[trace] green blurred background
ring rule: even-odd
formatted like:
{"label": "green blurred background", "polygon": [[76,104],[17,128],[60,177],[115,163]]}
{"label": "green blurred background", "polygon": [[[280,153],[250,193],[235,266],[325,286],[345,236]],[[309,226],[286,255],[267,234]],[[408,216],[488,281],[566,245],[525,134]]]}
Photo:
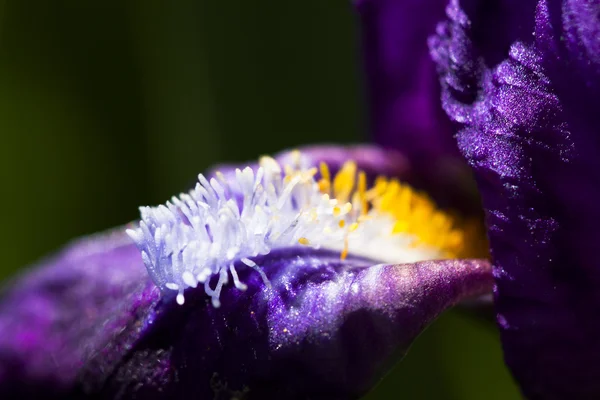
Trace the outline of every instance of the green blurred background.
{"label": "green blurred background", "polygon": [[[3,258],[0,277],[6,277],[73,238],[136,219],[138,205],[157,204],[186,188],[200,171],[217,162],[245,160],[300,144],[319,142],[354,142],[366,139],[355,15],[347,1],[303,0],[220,1],[182,0],[175,2],[145,0],[88,2],[72,0],[34,1],[0,1],[0,205],[3,221],[0,237]],[[493,324],[481,322],[461,311],[449,312],[424,333],[407,357],[367,399],[518,399],[517,391],[502,363],[501,351]]]}

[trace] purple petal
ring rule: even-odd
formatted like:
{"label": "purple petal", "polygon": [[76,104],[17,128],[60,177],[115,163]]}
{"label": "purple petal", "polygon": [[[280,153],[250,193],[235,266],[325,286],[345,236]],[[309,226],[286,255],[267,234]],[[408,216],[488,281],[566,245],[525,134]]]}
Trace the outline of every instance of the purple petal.
{"label": "purple petal", "polygon": [[466,0],[460,2],[463,11],[471,23],[471,37],[475,47],[479,50],[487,65],[495,65],[505,59],[513,42],[525,38],[529,39],[534,27],[534,20],[536,1],[532,0]]}
{"label": "purple petal", "polygon": [[[238,262],[235,267],[242,281],[250,287],[244,293],[228,285],[220,295],[221,307],[215,310],[203,288],[187,290],[185,306],[177,306],[173,297],[162,293],[150,282],[138,251],[119,230],[110,235],[93,237],[77,243],[13,283],[0,300],[0,398],[43,396],[117,398],[168,398],[229,396],[248,390],[256,398],[354,397],[367,391],[386,371],[386,367],[403,355],[416,335],[444,309],[465,298],[488,292],[491,284],[490,265],[484,261],[447,261],[395,266],[372,265],[373,261],[350,257],[342,262],[339,254],[302,247],[279,250],[255,260],[266,274],[271,286],[269,290],[258,273]],[[409,178],[414,174],[404,156],[372,147],[315,146],[303,149],[303,162],[313,165],[325,160],[335,169],[351,158],[372,176],[383,174]],[[293,162],[296,155],[283,153],[276,158]]]}
{"label": "purple petal", "polygon": [[436,79],[434,67],[428,54],[426,39],[443,15],[445,0],[357,0],[356,4],[362,25],[362,35],[371,119],[372,133],[379,144],[388,147],[400,149],[415,159],[422,157],[435,157],[456,154],[456,146],[452,139],[451,126],[439,106],[439,85]]}
{"label": "purple petal", "polygon": [[527,397],[534,399],[595,398],[600,397],[600,324],[595,317],[600,306],[600,268],[596,256],[599,237],[600,162],[598,158],[600,119],[597,107],[600,102],[600,1],[539,1],[533,43],[516,42],[512,47],[508,59],[492,70],[486,68],[487,60],[472,38],[474,34],[468,18],[454,1],[448,8],[449,22],[439,26],[436,37],[431,39],[432,55],[438,64],[443,88],[443,106],[454,121],[466,125],[458,137],[459,148],[474,169],[486,211],[496,284],[496,306],[506,360]]}
{"label": "purple petal", "polygon": [[[362,37],[371,121],[371,131],[379,145],[403,150],[416,161],[426,158],[429,165],[436,160],[457,155],[456,145],[452,138],[454,130],[439,106],[440,89],[427,47],[427,38],[443,15],[447,0],[355,0],[362,26]],[[475,19],[474,36],[477,40],[476,45],[484,50],[488,60],[497,62],[505,57],[510,44],[524,33],[531,33],[535,1],[509,0],[494,0],[478,1],[472,0],[467,2],[467,14]]]}
{"label": "purple petal", "polygon": [[[222,308],[214,309],[200,292],[182,308],[169,301],[153,311],[153,329],[145,333],[144,338],[129,358],[104,384],[104,393],[109,397],[119,393],[129,396],[151,396],[159,386],[165,398],[181,398],[186,397],[209,398],[247,393],[253,398],[354,398],[369,390],[385,371],[391,360],[402,356],[416,335],[439,313],[462,297],[476,295],[490,288],[491,279],[485,262],[465,261],[433,262],[399,266],[368,266],[364,260],[339,261],[339,254],[302,249],[280,251],[259,260],[272,285],[272,290],[265,289],[263,282],[256,274],[242,273],[240,278],[250,285],[246,293],[228,289],[222,294]],[[146,359],[154,360],[159,355],[164,358],[157,368],[168,366],[169,374],[148,370]],[[140,381],[150,380],[150,384],[140,385]]]}
{"label": "purple petal", "polygon": [[[370,130],[376,142],[384,147],[398,149],[409,162],[413,175],[403,178],[408,182],[427,191],[442,207],[453,208],[466,215],[472,215],[480,210],[480,203],[471,174],[458,153],[453,136],[456,130],[439,105],[440,88],[427,47],[427,38],[443,15],[446,0],[354,0],[362,26],[362,40],[367,86],[367,95],[370,114]],[[477,16],[478,23],[473,27],[478,42],[485,50],[485,56],[494,61],[504,58],[512,41],[524,32],[531,32],[534,2],[517,0],[490,0],[482,1],[470,0],[468,6],[470,15]]]}
{"label": "purple petal", "polygon": [[0,306],[0,396],[4,398],[43,395],[47,398],[95,396],[100,398],[211,398],[249,391],[252,398],[304,398],[311,396],[334,398],[354,397],[367,391],[385,372],[389,362],[402,356],[414,338],[441,312],[461,299],[478,295],[489,290],[492,282],[489,263],[482,261],[442,261],[393,266],[372,265],[368,260],[353,258],[341,262],[338,253],[302,248],[280,250],[258,259],[272,286],[269,290],[258,274],[240,266],[240,279],[250,286],[245,293],[227,286],[221,295],[222,306],[216,310],[201,289],[188,290],[185,306],[178,306],[172,296],[163,297],[146,276],[141,259],[133,245],[124,243],[122,233],[96,237],[77,243],[19,280],[3,297]]}
{"label": "purple petal", "polygon": [[[108,336],[136,322],[136,309],[148,307],[149,302],[156,301],[159,293],[147,279],[147,274],[138,250],[121,230],[112,233],[81,240],[8,285],[0,299],[0,391],[0,398],[12,398],[12,394],[30,397],[40,393],[54,394],[59,397],[71,391],[84,360],[104,348]],[[127,340],[123,339],[121,352],[126,352]],[[138,296],[144,290],[144,296]]]}

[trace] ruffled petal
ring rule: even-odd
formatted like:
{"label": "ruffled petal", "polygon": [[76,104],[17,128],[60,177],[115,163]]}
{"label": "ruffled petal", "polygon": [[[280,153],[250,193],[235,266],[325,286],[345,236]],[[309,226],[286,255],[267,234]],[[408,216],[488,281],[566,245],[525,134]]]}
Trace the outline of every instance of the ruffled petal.
{"label": "ruffled petal", "polygon": [[[427,38],[434,29],[437,22],[443,18],[447,0],[354,0],[360,18],[370,117],[371,133],[377,143],[386,147],[400,149],[415,162],[423,162],[427,166],[440,162],[439,168],[444,168],[445,158],[457,156],[456,145],[452,138],[455,129],[439,107],[440,88],[435,75],[435,68],[427,49]],[[484,1],[470,0],[465,2],[467,14],[472,18],[475,43],[483,52],[487,60],[494,64],[505,57],[511,43],[517,38],[532,31],[535,2],[518,0],[490,0]]]}
{"label": "ruffled petal", "polygon": [[470,20],[455,0],[448,8],[449,22],[440,25],[430,43],[432,54],[438,65],[443,88],[442,105],[453,120],[465,126],[457,136],[459,148],[474,169],[486,212],[496,285],[495,299],[506,362],[519,382],[525,395],[531,399],[596,398],[600,395],[600,324],[595,316],[600,305],[600,266],[596,260],[596,250],[599,237],[600,162],[598,158],[600,119],[597,107],[600,102],[600,1],[538,1],[535,31],[532,43],[517,42],[511,47],[508,59],[491,70],[483,52],[476,44]]}

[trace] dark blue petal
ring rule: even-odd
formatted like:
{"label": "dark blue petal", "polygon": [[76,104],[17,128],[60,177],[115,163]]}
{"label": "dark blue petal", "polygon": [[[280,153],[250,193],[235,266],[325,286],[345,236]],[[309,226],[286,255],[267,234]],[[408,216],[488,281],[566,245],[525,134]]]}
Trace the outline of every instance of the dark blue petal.
{"label": "dark blue petal", "polygon": [[436,37],[431,39],[432,54],[438,64],[443,88],[443,105],[451,118],[466,127],[457,135],[459,147],[474,169],[486,212],[496,285],[496,306],[506,360],[527,397],[534,399],[600,398],[600,323],[596,317],[600,306],[600,266],[597,260],[597,245],[599,241],[600,159],[596,156],[600,150],[600,113],[596,110],[600,100],[600,1],[538,1],[535,34],[513,44],[508,59],[491,70],[484,52],[473,39],[474,31],[469,19],[454,0],[448,8],[449,22],[439,26]]}

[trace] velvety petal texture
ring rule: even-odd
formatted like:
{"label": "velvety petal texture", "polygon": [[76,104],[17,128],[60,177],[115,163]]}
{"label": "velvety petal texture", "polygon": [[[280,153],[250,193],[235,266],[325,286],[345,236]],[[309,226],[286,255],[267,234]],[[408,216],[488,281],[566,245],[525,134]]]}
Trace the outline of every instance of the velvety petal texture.
{"label": "velvety petal texture", "polygon": [[457,136],[460,149],[474,169],[486,212],[496,285],[495,300],[506,361],[527,397],[533,399],[596,399],[600,397],[600,322],[597,317],[600,306],[600,264],[597,257],[600,215],[600,160],[597,155],[600,148],[600,112],[600,1],[537,1],[534,36],[527,35],[512,45],[506,60],[495,67],[475,41],[470,17],[453,0],[447,10],[449,21],[440,25],[430,43],[432,54],[439,67],[443,89],[443,106],[451,118],[465,127]]}
{"label": "velvety petal texture", "polygon": [[368,260],[351,258],[342,262],[338,253],[301,248],[282,250],[257,258],[272,285],[268,287],[254,270],[240,266],[240,278],[250,287],[244,292],[229,287],[222,292],[220,308],[214,308],[201,289],[188,291],[185,306],[178,306],[172,296],[163,297],[145,275],[141,257],[121,232],[104,237],[95,237],[77,243],[18,282],[3,296],[0,308],[0,324],[3,334],[0,343],[0,395],[4,398],[42,395],[46,398],[81,398],[89,395],[95,398],[224,398],[243,394],[248,398],[354,398],[370,389],[386,370],[390,362],[401,358],[414,338],[442,311],[463,298],[484,293],[492,287],[491,268],[486,261],[444,261],[392,266],[372,265]]}
{"label": "velvety petal texture", "polygon": [[[55,256],[44,261],[7,286],[0,299],[0,398],[60,398],[137,399],[242,398],[259,399],[356,398],[368,391],[405,352],[418,334],[444,310],[459,301],[489,292],[493,281],[490,263],[482,260],[432,261],[400,265],[375,265],[374,261],[350,255],[341,261],[340,253],[301,246],[277,249],[266,255],[253,258],[266,276],[268,283],[254,270],[237,260],[235,268],[248,288],[242,292],[229,283],[220,294],[220,308],[215,308],[203,288],[185,290],[185,305],[177,305],[174,292],[162,293],[149,278],[138,250],[126,236],[123,228],[76,242]],[[374,148],[371,153],[354,154],[360,168],[380,172],[403,171],[402,163],[386,162]],[[328,148],[329,161],[342,160],[343,149]],[[324,149],[313,148],[306,157],[315,157]]]}
{"label": "velvety petal texture", "polygon": [[[455,129],[439,105],[440,88],[435,72],[435,66],[430,57],[427,46],[427,38],[444,15],[447,0],[354,0],[361,24],[362,43],[367,86],[366,91],[370,113],[370,131],[376,142],[386,147],[400,149],[408,155],[413,162],[423,162],[425,166],[443,168],[448,159],[458,155],[452,136]],[[477,45],[484,50],[486,57],[495,63],[503,58],[509,46],[515,39],[532,30],[535,1],[527,0],[489,0],[485,1],[467,0],[463,5],[471,16],[476,16],[472,27]]]}
{"label": "velvety petal texture", "polygon": [[[480,202],[471,173],[457,149],[453,136],[457,128],[445,114],[439,102],[440,87],[435,70],[435,65],[429,54],[427,46],[427,39],[443,16],[447,0],[354,0],[360,23],[366,86],[365,90],[369,115],[369,131],[375,142],[385,148],[399,150],[410,163],[411,174],[406,180],[416,187],[427,187],[430,194],[443,207],[450,207],[464,214],[480,218]],[[467,0],[464,5],[472,16],[476,16],[472,35],[488,59],[495,63],[503,58],[514,39],[532,31],[535,0]]]}
{"label": "velvety petal texture", "polygon": [[[145,333],[143,343],[133,351],[135,355],[102,384],[106,397],[125,392],[129,396],[146,392],[150,395],[156,390],[151,386],[139,388],[139,381],[146,371],[150,372],[149,379],[158,379],[165,398],[228,398],[234,395],[257,399],[274,398],[356,398],[371,388],[391,363],[402,356],[413,339],[431,319],[459,297],[474,294],[485,289],[491,279],[486,273],[485,264],[450,262],[433,265],[429,263],[406,266],[369,266],[365,260],[350,260],[340,263],[339,254],[300,249],[277,252],[259,260],[273,287],[266,289],[259,275],[247,271],[239,277],[250,285],[247,292],[229,290],[223,293],[221,309],[213,309],[202,292],[181,307],[169,300],[153,311],[153,329]],[[147,363],[139,361],[157,354],[166,358],[160,365],[169,367],[161,374],[148,370]]]}

